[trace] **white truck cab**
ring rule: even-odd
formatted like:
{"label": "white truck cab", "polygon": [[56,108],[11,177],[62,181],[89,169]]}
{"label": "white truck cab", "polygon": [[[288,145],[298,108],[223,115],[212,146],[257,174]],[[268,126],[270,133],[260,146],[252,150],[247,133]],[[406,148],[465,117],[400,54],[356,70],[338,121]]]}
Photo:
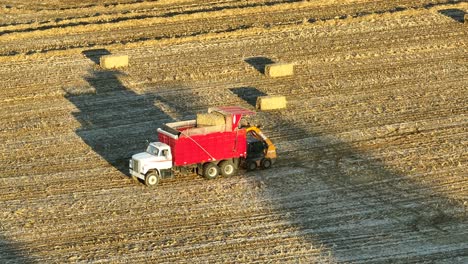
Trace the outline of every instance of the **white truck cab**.
{"label": "white truck cab", "polygon": [[153,183],[156,184],[162,176],[166,176],[168,171],[170,171],[172,167],[172,156],[170,147],[166,144],[159,142],[151,142],[148,146],[145,152],[139,153],[132,156],[132,158],[129,162],[129,167],[131,176],[139,178],[145,181],[150,180],[148,177],[149,174],[155,175],[156,179],[152,179],[157,182]]}

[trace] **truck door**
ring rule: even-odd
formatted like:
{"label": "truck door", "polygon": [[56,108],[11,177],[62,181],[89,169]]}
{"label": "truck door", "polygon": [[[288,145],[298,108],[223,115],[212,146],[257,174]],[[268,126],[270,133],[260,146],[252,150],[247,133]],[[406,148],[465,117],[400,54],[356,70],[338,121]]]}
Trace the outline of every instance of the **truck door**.
{"label": "truck door", "polygon": [[159,169],[168,169],[172,168],[172,157],[171,153],[169,149],[163,149],[163,150],[159,152],[159,154],[157,158],[158,166]]}

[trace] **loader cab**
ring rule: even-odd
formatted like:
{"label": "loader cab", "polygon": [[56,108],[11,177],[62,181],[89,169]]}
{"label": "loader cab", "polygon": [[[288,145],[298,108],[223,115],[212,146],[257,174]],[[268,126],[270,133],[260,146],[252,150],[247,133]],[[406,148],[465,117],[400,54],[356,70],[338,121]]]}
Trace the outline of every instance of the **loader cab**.
{"label": "loader cab", "polygon": [[265,142],[259,140],[252,137],[248,137],[247,140],[247,155],[246,159],[249,160],[256,160],[261,159],[265,157],[265,151],[267,148],[267,146]]}

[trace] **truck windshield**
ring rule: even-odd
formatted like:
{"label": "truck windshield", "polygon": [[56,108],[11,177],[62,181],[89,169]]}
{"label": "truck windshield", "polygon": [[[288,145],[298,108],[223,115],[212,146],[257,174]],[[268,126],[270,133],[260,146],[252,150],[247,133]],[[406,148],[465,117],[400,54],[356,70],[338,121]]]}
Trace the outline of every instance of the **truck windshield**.
{"label": "truck windshield", "polygon": [[148,145],[146,152],[153,155],[158,156],[159,150],[158,148],[152,145]]}

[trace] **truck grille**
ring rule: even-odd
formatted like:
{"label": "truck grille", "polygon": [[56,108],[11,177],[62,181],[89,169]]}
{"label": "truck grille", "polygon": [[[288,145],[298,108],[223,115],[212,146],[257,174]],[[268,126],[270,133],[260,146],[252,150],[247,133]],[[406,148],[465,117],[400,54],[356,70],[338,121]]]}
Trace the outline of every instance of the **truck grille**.
{"label": "truck grille", "polygon": [[138,160],[132,160],[133,162],[133,170],[139,172],[139,164]]}

